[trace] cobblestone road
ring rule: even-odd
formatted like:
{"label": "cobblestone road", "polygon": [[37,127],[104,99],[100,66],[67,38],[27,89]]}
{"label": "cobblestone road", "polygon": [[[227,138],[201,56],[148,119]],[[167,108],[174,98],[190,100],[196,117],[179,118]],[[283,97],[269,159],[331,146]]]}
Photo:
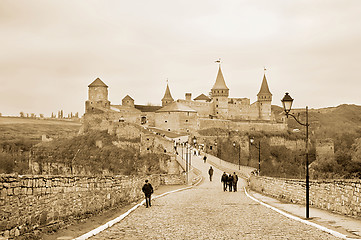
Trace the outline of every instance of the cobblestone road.
{"label": "cobblestone road", "polygon": [[[209,182],[208,177],[205,177],[205,181],[200,185],[189,190],[173,193],[154,200],[151,208],[140,207],[120,222],[91,238],[92,239],[183,239],[339,239],[331,235],[308,225],[292,220],[265,207],[247,198],[243,190],[245,183],[242,179],[239,183],[239,192],[223,192],[220,181],[221,171],[216,169],[213,182]],[[209,165],[202,163],[201,159],[195,159],[194,164],[199,169],[206,175]]]}

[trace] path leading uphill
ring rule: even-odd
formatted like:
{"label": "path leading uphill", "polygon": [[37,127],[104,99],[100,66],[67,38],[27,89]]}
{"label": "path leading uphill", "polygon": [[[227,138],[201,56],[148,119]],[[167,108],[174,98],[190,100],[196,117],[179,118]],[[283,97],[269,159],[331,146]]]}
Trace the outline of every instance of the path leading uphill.
{"label": "path leading uphill", "polygon": [[209,181],[207,172],[210,165],[202,162],[201,158],[194,157],[193,162],[194,166],[203,172],[204,178],[203,183],[190,189],[170,194],[154,200],[151,208],[146,208],[141,206],[120,222],[91,238],[92,240],[99,239],[318,239],[339,239],[331,235],[308,225],[292,220],[269,209],[253,201],[246,196],[243,189],[246,183],[241,179],[238,185],[239,192],[224,192],[220,182],[222,171],[215,169],[213,182]]}

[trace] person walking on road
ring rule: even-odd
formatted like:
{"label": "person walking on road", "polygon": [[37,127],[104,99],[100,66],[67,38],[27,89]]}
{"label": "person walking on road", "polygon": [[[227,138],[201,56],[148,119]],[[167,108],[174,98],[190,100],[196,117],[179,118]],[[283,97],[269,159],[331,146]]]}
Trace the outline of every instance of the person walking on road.
{"label": "person walking on road", "polygon": [[228,179],[229,192],[232,192],[233,181],[233,177],[232,174],[229,174],[228,178],[227,181]]}
{"label": "person walking on road", "polygon": [[205,164],[206,162],[207,156],[205,154],[203,158],[204,162]]}
{"label": "person walking on road", "polygon": [[223,183],[223,191],[227,191],[227,189],[228,177],[226,173],[224,172],[221,178],[221,182]]}
{"label": "person walking on road", "polygon": [[214,170],[213,169],[211,165],[210,168],[208,172],[209,174],[210,181],[212,181],[212,178]]}
{"label": "person walking on road", "polygon": [[152,185],[147,181],[149,180],[145,180],[145,183],[143,187],[142,186],[142,190],[145,195],[146,204],[146,208],[151,207],[151,194],[153,193],[153,189]]}
{"label": "person walking on road", "polygon": [[236,173],[234,171],[233,178],[233,191],[236,192],[237,192],[237,187],[238,177]]}

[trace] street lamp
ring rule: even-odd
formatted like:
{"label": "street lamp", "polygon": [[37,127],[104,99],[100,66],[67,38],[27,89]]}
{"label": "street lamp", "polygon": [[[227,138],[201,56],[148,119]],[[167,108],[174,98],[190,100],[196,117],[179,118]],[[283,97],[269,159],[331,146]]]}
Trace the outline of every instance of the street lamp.
{"label": "street lamp", "polygon": [[219,158],[219,163],[221,166],[221,159],[219,155],[219,150],[217,145],[218,145],[217,141],[216,140],[214,144],[216,148],[216,157]]}
{"label": "street lamp", "polygon": [[306,218],[309,218],[309,161],[308,157],[309,153],[309,148],[308,144],[309,140],[308,131],[309,126],[308,117],[308,106],[306,106],[306,123],[303,123],[298,120],[294,115],[290,113],[293,101],[293,100],[289,94],[290,93],[286,93],[282,100],[283,105],[286,116],[288,119],[288,116],[292,116],[296,121],[299,124],[306,127]]}
{"label": "street lamp", "polygon": [[194,154],[195,152],[195,156],[197,152],[196,146],[197,144],[197,140],[195,136],[192,138],[194,148],[195,150]]}
{"label": "street lamp", "polygon": [[261,165],[261,147],[260,142],[261,142],[259,139],[258,146],[257,148],[257,145],[254,144],[254,138],[251,138],[250,141],[251,145],[252,145],[257,149],[258,149],[258,175],[260,175]]}
{"label": "street lamp", "polygon": [[[240,144],[238,144],[238,161],[239,171],[240,169],[240,159],[241,151]],[[236,147],[236,142],[233,142],[233,147]]]}

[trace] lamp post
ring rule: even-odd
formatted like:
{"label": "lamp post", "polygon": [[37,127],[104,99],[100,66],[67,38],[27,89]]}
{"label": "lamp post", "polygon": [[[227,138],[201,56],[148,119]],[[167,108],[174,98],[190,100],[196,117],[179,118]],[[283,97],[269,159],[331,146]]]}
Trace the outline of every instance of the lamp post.
{"label": "lamp post", "polygon": [[219,154],[218,145],[217,147],[218,144],[216,140],[214,144],[214,145],[216,149],[216,157],[219,158],[219,163],[221,166],[221,157],[220,159],[218,152]]}
{"label": "lamp post", "polygon": [[258,146],[255,144],[254,143],[254,138],[251,138],[250,141],[251,145],[253,145],[257,150],[258,148],[258,173],[260,176],[261,166],[261,147],[260,142],[261,142],[259,139]]}
{"label": "lamp post", "polygon": [[288,116],[292,116],[296,121],[299,124],[306,127],[306,218],[309,218],[309,165],[309,155],[309,148],[308,144],[309,140],[308,127],[309,129],[308,114],[308,106],[306,106],[306,123],[303,123],[298,120],[294,115],[290,113],[293,101],[293,100],[289,94],[290,93],[286,93],[282,100],[283,105],[286,116],[288,119]]}
{"label": "lamp post", "polygon": [[186,160],[185,164],[186,166],[185,165],[186,170],[187,180],[187,185],[188,183],[189,168],[188,163],[188,142],[183,143],[185,144],[185,160]]}
{"label": "lamp post", "polygon": [[197,150],[196,145],[197,147],[197,140],[195,136],[192,138],[193,144],[193,146],[196,152],[195,153],[196,156]]}
{"label": "lamp post", "polygon": [[[241,148],[239,143],[238,146],[238,165],[240,171],[240,162]],[[233,147],[236,147],[236,142],[233,142]]]}

